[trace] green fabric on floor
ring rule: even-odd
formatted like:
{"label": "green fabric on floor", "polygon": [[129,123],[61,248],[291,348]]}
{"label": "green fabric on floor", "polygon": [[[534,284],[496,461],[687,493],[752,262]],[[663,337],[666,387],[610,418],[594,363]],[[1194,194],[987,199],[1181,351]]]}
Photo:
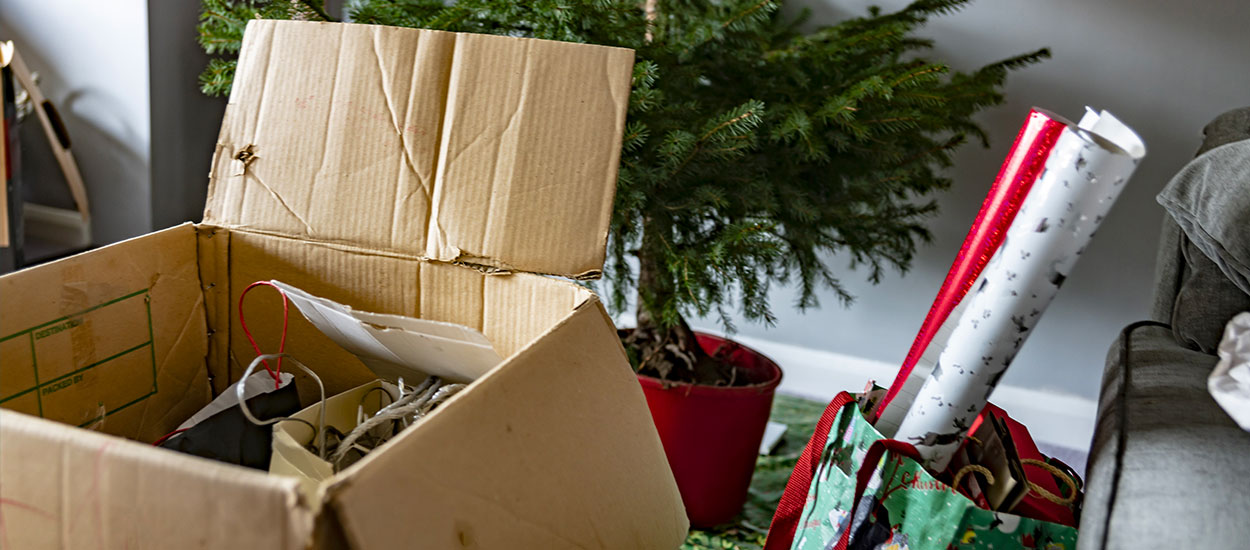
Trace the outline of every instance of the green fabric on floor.
{"label": "green fabric on floor", "polygon": [[788,428],[773,455],[759,457],[750,487],[750,491],[743,512],[733,523],[709,530],[692,530],[682,549],[729,549],[756,550],[762,548],[767,530],[790,473],[827,404],[788,396],[777,395],[774,400],[770,421],[785,423]]}

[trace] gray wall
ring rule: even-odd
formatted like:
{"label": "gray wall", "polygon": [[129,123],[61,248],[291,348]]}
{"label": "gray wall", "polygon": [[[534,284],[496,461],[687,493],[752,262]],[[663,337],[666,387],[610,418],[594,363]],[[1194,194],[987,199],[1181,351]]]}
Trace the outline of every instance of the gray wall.
{"label": "gray wall", "polygon": [[208,58],[196,41],[195,27],[198,21],[200,2],[191,0],[148,0],[151,80],[151,172],[152,176],[151,217],[154,230],[189,221],[199,221],[202,215],[211,160],[225,107],[225,98],[209,98],[198,91],[198,76],[208,62]]}
{"label": "gray wall", "polygon": [[[932,20],[920,34],[937,39],[935,56],[962,70],[1048,45],[1054,58],[1011,75],[1005,104],[984,113],[979,119],[994,140],[989,150],[969,145],[956,156],[953,189],[940,200],[941,214],[931,221],[935,241],[922,249],[906,277],[893,274],[874,288],[860,274],[844,271],[843,280],[859,300],[844,310],[830,294],[822,300],[823,308],[801,315],[790,306],[795,295],[791,289],[776,289],[774,303],[780,321],[771,329],[738,321],[740,334],[854,355],[896,364],[901,362],[1030,106],[1042,106],[1076,120],[1087,105],[1109,110],[1139,131],[1147,143],[1148,155],[1059,296],[1038,326],[1002,383],[1096,398],[1105,353],[1123,324],[1147,317],[1158,228],[1163,214],[1153,198],[1167,181],[1193,154],[1201,140],[1201,128],[1218,113],[1250,103],[1250,1],[1177,2],[1168,0],[980,0],[964,11]],[[858,0],[807,0],[816,22],[829,22],[864,13],[870,2]],[[905,1],[887,0],[873,2],[887,9],[901,7]],[[713,318],[695,324],[715,326]]]}
{"label": "gray wall", "polygon": [[[110,2],[87,2],[80,0],[0,0],[0,40],[14,39],[31,69],[41,74],[41,89],[58,107],[65,121],[88,190],[93,216],[93,237],[96,244],[105,244],[201,217],[211,157],[225,103],[224,99],[206,97],[198,92],[197,76],[208,60],[195,41],[199,2],[192,0],[117,0]],[[73,205],[36,120],[32,119],[22,127],[24,181],[33,200],[57,206]]]}
{"label": "gray wall", "polygon": [[[72,148],[84,178],[93,215],[93,237],[97,243],[107,243],[148,232],[151,228],[149,147],[150,143],[147,12],[145,0],[117,0],[109,2],[89,2],[77,0],[0,0],[0,39],[13,40],[30,68],[41,75],[40,89],[58,107],[73,143]],[[24,155],[24,184],[40,201],[60,206],[69,203],[62,178],[35,119],[23,123],[22,142],[29,155]]]}
{"label": "gray wall", "polygon": [[[981,0],[962,12],[933,20],[921,33],[938,40],[935,56],[964,69],[1047,45],[1055,58],[1011,76],[1007,104],[984,113],[980,119],[995,140],[990,150],[970,146],[958,153],[954,188],[941,199],[942,213],[931,222],[936,241],[922,249],[909,275],[890,275],[880,286],[870,286],[859,273],[844,272],[844,281],[859,300],[846,310],[828,295],[823,308],[801,315],[791,308],[794,292],[780,287],[774,294],[779,323],[773,329],[737,321],[742,334],[894,363],[901,361],[1029,106],[1039,105],[1076,118],[1086,104],[1110,110],[1141,132],[1151,152],[1087,253],[1003,382],[1095,397],[1104,353],[1122,324],[1146,317],[1160,212],[1152,197],[1196,149],[1203,124],[1222,111],[1250,103],[1250,2],[1226,0],[1187,3],[1159,0]],[[29,64],[42,73],[45,93],[60,105],[93,200],[96,241],[105,243],[198,217],[223,102],[200,97],[193,80],[205,61],[193,42],[197,1],[119,0],[105,3],[68,0],[3,0],[0,4],[0,37],[17,39]],[[863,13],[870,2],[858,0],[806,0],[820,23]],[[875,2],[890,10],[906,3],[898,0]],[[695,324],[715,326],[709,318]]]}

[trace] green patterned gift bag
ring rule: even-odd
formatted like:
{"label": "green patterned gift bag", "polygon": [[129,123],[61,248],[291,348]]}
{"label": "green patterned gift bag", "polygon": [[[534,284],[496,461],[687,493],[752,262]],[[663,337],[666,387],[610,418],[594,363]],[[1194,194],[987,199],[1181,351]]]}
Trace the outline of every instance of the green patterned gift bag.
{"label": "green patterned gift bag", "polygon": [[966,497],[930,475],[918,462],[915,448],[904,442],[885,439],[861,414],[853,396],[844,392],[831,402],[793,473],[770,530],[765,550],[875,550],[1018,549],[1073,550],[1078,530],[1064,525],[981,509]]}

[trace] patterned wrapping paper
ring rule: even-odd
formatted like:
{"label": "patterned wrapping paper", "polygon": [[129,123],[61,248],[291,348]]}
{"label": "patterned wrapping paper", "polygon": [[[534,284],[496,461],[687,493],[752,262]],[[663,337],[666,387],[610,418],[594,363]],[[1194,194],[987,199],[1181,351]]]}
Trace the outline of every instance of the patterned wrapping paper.
{"label": "patterned wrapping paper", "polygon": [[986,268],[981,283],[964,299],[968,302],[937,363],[908,409],[894,437],[914,444],[934,472],[943,470],[991,393],[1077,261],[1145,153],[1145,148],[1138,135],[1109,114],[1090,111],[1078,125],[1068,124],[1048,154],[1044,169],[1025,199],[1001,246]]}
{"label": "patterned wrapping paper", "polygon": [[1045,162],[1055,143],[1068,125],[1066,119],[1053,119],[1048,112],[1034,108],[1030,111],[984,201],[906,357],[886,395],[868,415],[874,422],[874,426],[883,433],[894,434],[924,381],[932,370],[967,304],[962,300],[979,278],[995,251],[999,248],[1022,202],[1045,167]]}

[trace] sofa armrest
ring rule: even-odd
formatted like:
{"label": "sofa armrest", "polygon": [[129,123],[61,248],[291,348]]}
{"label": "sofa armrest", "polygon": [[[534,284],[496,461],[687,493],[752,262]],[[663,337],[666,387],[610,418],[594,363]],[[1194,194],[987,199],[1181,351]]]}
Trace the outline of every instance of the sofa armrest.
{"label": "sofa armrest", "polygon": [[1110,350],[1104,374],[1096,430],[1088,464],[1085,503],[1080,525],[1079,550],[1112,549],[1214,547],[1245,547],[1250,538],[1250,524],[1246,520],[1250,505],[1250,435],[1238,427],[1211,398],[1205,381],[1219,358],[1179,346],[1166,326],[1139,323],[1128,326]]}

